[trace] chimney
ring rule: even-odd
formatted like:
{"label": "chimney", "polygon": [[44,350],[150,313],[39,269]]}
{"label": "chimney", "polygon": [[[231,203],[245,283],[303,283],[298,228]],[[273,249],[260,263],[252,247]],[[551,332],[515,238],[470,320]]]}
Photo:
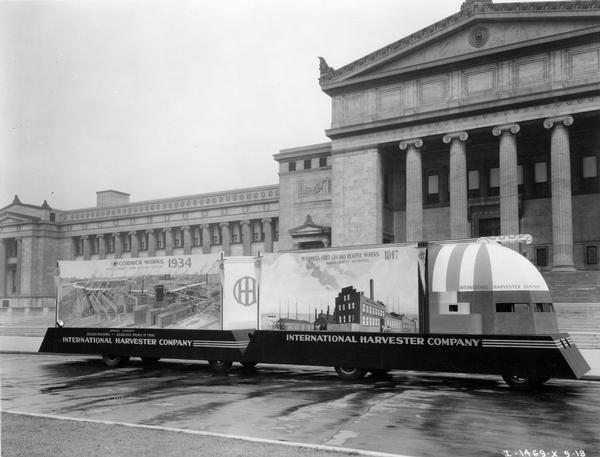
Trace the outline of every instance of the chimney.
{"label": "chimney", "polygon": [[330,305],[328,305],[327,308],[327,321],[329,321],[330,311]]}
{"label": "chimney", "polygon": [[370,279],[370,294],[369,298],[372,300],[374,300],[374,280],[372,279]]}

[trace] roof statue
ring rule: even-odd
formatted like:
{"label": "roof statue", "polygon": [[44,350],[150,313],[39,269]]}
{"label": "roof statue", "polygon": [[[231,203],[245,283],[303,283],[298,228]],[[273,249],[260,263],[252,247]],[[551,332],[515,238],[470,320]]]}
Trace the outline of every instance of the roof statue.
{"label": "roof statue", "polygon": [[322,77],[329,74],[333,72],[334,70],[332,67],[327,64],[326,60],[322,57],[318,57],[320,64],[319,63],[320,76]]}

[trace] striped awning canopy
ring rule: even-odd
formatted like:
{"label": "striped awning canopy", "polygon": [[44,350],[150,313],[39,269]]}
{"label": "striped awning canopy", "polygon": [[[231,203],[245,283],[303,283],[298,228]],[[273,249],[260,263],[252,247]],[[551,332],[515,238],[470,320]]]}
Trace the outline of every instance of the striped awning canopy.
{"label": "striped awning canopy", "polygon": [[525,257],[510,249],[497,244],[449,244],[441,245],[434,260],[433,269],[431,280],[431,291],[436,292],[445,292],[456,291],[460,292],[495,291],[548,291],[548,286],[539,271]]}

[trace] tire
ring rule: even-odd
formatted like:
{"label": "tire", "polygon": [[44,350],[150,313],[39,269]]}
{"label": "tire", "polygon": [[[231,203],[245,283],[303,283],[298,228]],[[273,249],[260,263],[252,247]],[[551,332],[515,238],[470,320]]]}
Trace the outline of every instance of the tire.
{"label": "tire", "polygon": [[544,378],[538,378],[528,375],[529,376],[524,376],[513,374],[504,374],[502,376],[505,382],[513,389],[519,391],[528,391],[533,389],[537,386],[540,385],[540,381],[545,382]]}
{"label": "tire", "polygon": [[158,357],[141,357],[143,364],[148,365],[153,365],[157,363],[161,359]]}
{"label": "tire", "polygon": [[361,368],[350,367],[342,366],[334,366],[335,370],[338,375],[342,380],[347,381],[354,381],[358,380],[362,378],[367,374],[368,370]]}
{"label": "tire", "polygon": [[230,361],[211,360],[208,362],[212,371],[218,373],[224,373],[228,371],[232,365],[232,362]]}
{"label": "tire", "polygon": [[102,355],[102,359],[104,364],[108,367],[114,368],[120,366],[121,366],[127,363],[129,359],[129,356]]}
{"label": "tire", "polygon": [[252,369],[256,367],[257,363],[258,362],[241,362],[241,366],[242,365],[244,369]]}

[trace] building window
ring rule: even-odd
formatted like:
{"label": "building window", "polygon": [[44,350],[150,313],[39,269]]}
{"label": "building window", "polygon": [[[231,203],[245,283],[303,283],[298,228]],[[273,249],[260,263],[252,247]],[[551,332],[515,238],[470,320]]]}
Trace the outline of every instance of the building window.
{"label": "building window", "polygon": [[165,247],[165,232],[159,231],[156,239],[157,247],[157,249],[164,249]]}
{"label": "building window", "polygon": [[534,181],[536,184],[543,183],[547,183],[548,179],[547,174],[547,162],[536,162],[534,166]]}
{"label": "building window", "polygon": [[123,248],[125,252],[130,252],[131,250],[131,237],[128,233],[124,238],[124,246]]}
{"label": "building window", "polygon": [[490,196],[495,196],[499,195],[499,169],[498,167],[494,167],[489,169],[489,192]]}
{"label": "building window", "polygon": [[200,246],[201,241],[200,238],[200,234],[198,230],[196,230],[194,231],[193,242],[193,246],[196,247]]}
{"label": "building window", "polygon": [[79,255],[83,255],[83,240],[82,238],[78,238],[76,242],[76,255],[81,256]]}
{"label": "building window", "polygon": [[182,247],[182,235],[180,231],[177,231],[174,238],[174,247],[178,248]]}
{"label": "building window", "polygon": [[288,171],[296,171],[296,162],[289,162],[288,165]]}
{"label": "building window", "polygon": [[468,198],[478,198],[480,195],[480,187],[479,174],[479,170],[469,170],[467,178],[468,188]]}
{"label": "building window", "polygon": [[12,240],[8,243],[7,248],[7,256],[10,257],[17,257],[17,242],[16,240]]}
{"label": "building window", "polygon": [[93,254],[97,255],[99,252],[99,240],[98,238],[94,238],[92,241],[92,254]]}
{"label": "building window", "polygon": [[106,245],[107,251],[107,253],[114,253],[115,244],[114,239],[114,237],[110,236],[107,241],[107,247]]}
{"label": "building window", "polygon": [[594,156],[586,156],[582,158],[582,175],[584,179],[591,178],[596,178],[598,175],[597,162],[597,158],[594,154]]}
{"label": "building window", "polygon": [[591,265],[597,265],[598,263],[598,250],[597,246],[586,246],[586,264]]}
{"label": "building window", "polygon": [[142,235],[140,238],[140,250],[144,250],[143,251],[147,250],[148,242],[147,243],[148,238],[148,234],[144,233],[142,233]]}
{"label": "building window", "polygon": [[322,168],[327,167],[327,157],[321,157],[323,158],[319,158],[319,167]]}
{"label": "building window", "polygon": [[457,312],[459,311],[458,306],[458,304],[449,304],[448,308],[449,312]]}
{"label": "building window", "polygon": [[535,253],[535,258],[537,267],[538,266],[543,267],[547,266],[547,248],[536,248]]}
{"label": "building window", "polygon": [[439,202],[439,174],[432,174],[427,176],[427,203],[431,204]]}
{"label": "building window", "polygon": [[312,165],[311,160],[309,159],[305,160],[304,161],[304,168],[305,170],[310,169],[311,169]]}
{"label": "building window", "polygon": [[55,222],[56,218],[56,214],[52,212],[49,215],[49,219],[51,222]]}

